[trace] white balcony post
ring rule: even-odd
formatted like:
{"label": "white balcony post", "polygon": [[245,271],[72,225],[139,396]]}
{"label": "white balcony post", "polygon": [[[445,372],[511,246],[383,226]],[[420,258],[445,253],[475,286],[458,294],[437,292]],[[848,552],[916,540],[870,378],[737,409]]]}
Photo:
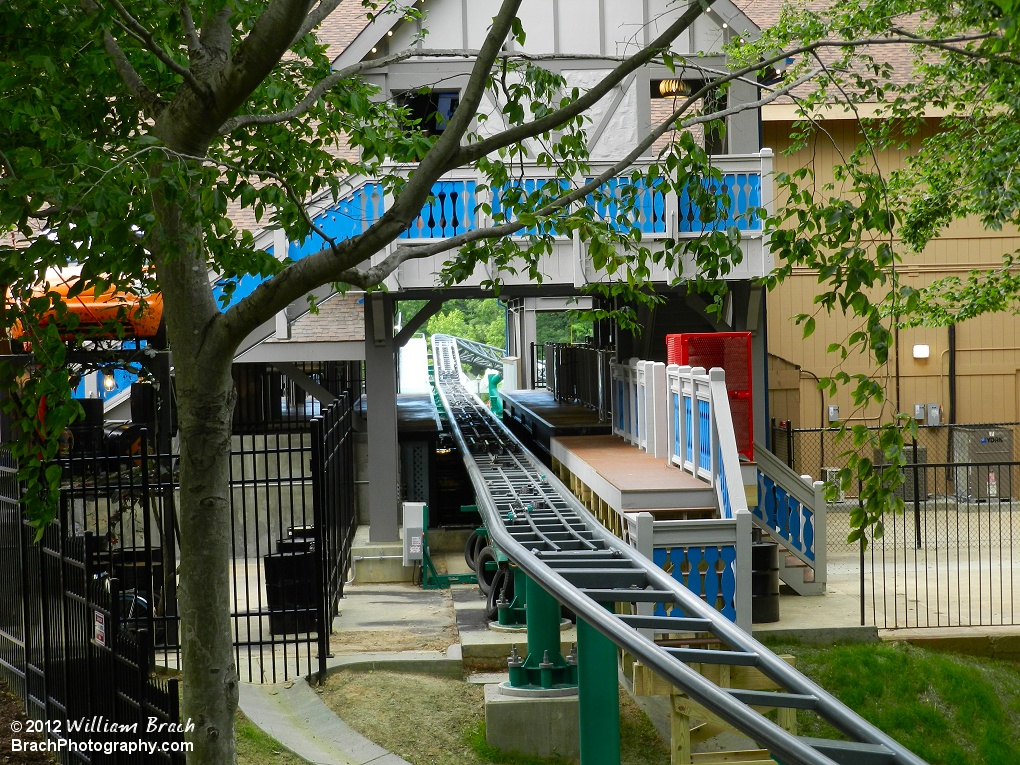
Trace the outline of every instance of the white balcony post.
{"label": "white balcony post", "polygon": [[661,362],[648,362],[646,369],[649,391],[648,399],[649,403],[647,418],[650,422],[648,452],[658,459],[667,459],[669,454],[669,444],[668,403],[671,397],[666,381],[666,365]]}

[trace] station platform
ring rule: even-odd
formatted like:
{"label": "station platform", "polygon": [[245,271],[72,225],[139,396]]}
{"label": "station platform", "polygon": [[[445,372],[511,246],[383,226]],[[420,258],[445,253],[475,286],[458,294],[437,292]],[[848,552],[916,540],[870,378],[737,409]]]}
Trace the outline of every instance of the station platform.
{"label": "station platform", "polygon": [[551,464],[551,442],[556,437],[610,435],[613,431],[610,421],[600,420],[597,412],[583,405],[557,401],[550,390],[517,390],[500,393],[503,403],[503,424],[546,464]]}

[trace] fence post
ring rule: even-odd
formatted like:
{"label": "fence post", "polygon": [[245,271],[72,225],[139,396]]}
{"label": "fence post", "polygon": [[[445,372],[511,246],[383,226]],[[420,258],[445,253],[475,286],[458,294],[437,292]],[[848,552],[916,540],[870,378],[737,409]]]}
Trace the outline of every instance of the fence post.
{"label": "fence post", "polygon": [[735,606],[737,626],[750,634],[752,630],[752,616],[751,591],[752,571],[751,548],[752,525],[751,514],[746,510],[735,514],[736,536],[735,544],[736,548],[735,567],[736,589]]}
{"label": "fence post", "polygon": [[318,416],[310,420],[311,432],[311,452],[310,469],[313,487],[312,502],[315,547],[314,554],[314,584],[318,596],[316,600],[316,619],[318,659],[318,668],[317,679],[320,683],[325,679],[326,663],[329,651],[329,632],[327,628],[328,608],[327,604],[329,597],[325,590],[327,555],[324,543],[325,514],[323,505],[326,499],[324,483],[327,479],[326,470],[326,439],[330,430],[328,422],[334,403]]}
{"label": "fence post", "polygon": [[827,583],[827,520],[828,506],[824,494],[825,484],[821,481],[816,481],[812,484],[814,492],[814,538],[815,582],[820,581],[824,588]]}
{"label": "fence post", "polygon": [[[649,561],[653,561],[654,553],[654,517],[648,512],[637,513],[636,520],[635,535],[633,541],[634,546],[640,554],[646,557]],[[637,607],[637,615],[650,616],[654,614],[654,604],[650,602],[638,602]],[[654,631],[641,629],[641,633],[650,640],[654,640]]]}

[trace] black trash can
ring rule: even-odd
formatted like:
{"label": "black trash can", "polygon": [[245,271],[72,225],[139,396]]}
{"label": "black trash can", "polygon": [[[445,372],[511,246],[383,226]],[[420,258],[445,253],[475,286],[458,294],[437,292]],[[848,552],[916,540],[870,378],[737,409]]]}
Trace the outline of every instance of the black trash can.
{"label": "black trash can", "polygon": [[752,570],[751,579],[752,607],[752,623],[756,624],[777,622],[780,618],[779,595],[780,587],[778,557],[778,544],[774,542],[759,542],[751,545]]}
{"label": "black trash can", "polygon": [[316,608],[317,594],[315,584],[315,553],[310,552],[285,552],[265,555],[263,559],[265,568],[267,603],[269,609],[270,629],[272,634],[306,633],[316,631]]}

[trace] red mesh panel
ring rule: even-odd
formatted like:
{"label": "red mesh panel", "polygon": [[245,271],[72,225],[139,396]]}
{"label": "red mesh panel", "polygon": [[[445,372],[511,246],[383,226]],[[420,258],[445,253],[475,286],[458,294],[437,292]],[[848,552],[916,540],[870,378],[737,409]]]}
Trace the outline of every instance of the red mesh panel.
{"label": "red mesh panel", "polygon": [[752,402],[748,394],[739,394],[729,393],[729,401],[738,451],[749,460],[753,460],[753,421]]}
{"label": "red mesh panel", "polygon": [[739,453],[753,461],[753,422],[752,399],[751,336],[749,332],[728,332],[723,333],[695,333],[671,334],[666,336],[667,352],[667,363],[710,369],[714,367],[722,368],[726,375],[726,383]]}

